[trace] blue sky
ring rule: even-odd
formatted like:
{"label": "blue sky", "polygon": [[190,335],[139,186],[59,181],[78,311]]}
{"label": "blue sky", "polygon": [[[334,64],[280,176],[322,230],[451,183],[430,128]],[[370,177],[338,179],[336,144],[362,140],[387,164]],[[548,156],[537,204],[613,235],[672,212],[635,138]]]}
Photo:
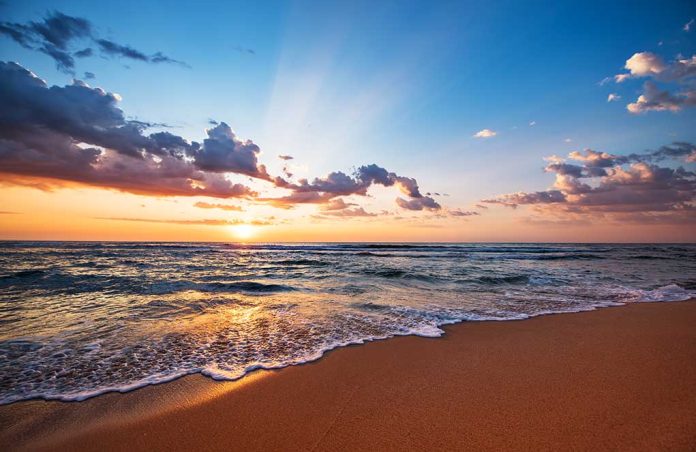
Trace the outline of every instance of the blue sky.
{"label": "blue sky", "polygon": [[[684,32],[683,27],[696,13],[694,2],[503,2],[145,2],[128,0],[119,2],[49,1],[5,2],[0,11],[5,21],[24,23],[54,10],[90,20],[98,34],[149,53],[158,51],[189,64],[192,68],[95,57],[77,60],[77,79],[86,70],[97,75],[88,83],[122,95],[121,107],[128,117],[170,124],[184,138],[201,140],[209,119],[228,122],[240,137],[252,139],[264,150],[260,160],[276,172],[281,169],[276,154],[293,154],[300,173],[309,178],[371,162],[416,178],[425,190],[451,193],[450,203],[464,206],[501,193],[547,189],[554,177],[543,173],[544,156],[588,148],[619,154],[646,151],[676,141],[696,141],[696,115],[693,109],[632,115],[625,108],[640,95],[643,79],[600,85],[602,79],[622,72],[626,60],[636,52],[651,51],[670,61],[680,55],[688,57],[696,51],[696,31]],[[3,60],[17,61],[52,84],[67,85],[72,77],[57,70],[51,58],[1,38],[0,51]],[[496,131],[496,137],[478,140],[471,135],[485,128]],[[607,103],[608,93],[619,93],[621,101]]]}

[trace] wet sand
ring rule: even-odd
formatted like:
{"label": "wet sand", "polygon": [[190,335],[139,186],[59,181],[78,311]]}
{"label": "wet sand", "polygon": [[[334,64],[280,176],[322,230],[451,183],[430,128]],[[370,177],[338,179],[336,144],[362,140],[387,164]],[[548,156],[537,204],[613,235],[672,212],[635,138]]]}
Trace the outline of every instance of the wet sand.
{"label": "wet sand", "polygon": [[123,394],[108,394],[84,401],[70,403],[38,401],[21,402],[0,407],[0,449],[91,450],[410,450],[421,449],[554,450],[696,450],[696,302],[683,302],[638,304],[583,313],[546,316],[522,321],[464,323],[447,327],[444,338],[403,337],[335,350],[316,362],[275,371],[258,372],[237,382],[215,382],[197,375]]}

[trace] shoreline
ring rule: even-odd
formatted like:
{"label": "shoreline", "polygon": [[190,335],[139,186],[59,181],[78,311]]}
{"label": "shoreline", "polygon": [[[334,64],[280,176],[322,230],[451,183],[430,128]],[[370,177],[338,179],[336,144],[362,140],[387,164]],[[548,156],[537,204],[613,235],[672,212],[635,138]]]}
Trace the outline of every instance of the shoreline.
{"label": "shoreline", "polygon": [[438,338],[403,336],[333,349],[325,353],[321,359],[276,370],[255,371],[236,381],[216,381],[197,373],[124,393],[111,392],[79,402],[31,400],[0,406],[0,445],[3,449],[34,448],[85,450],[130,448],[147,449],[194,448],[213,449],[246,448],[254,449],[417,448],[445,447],[547,449],[572,446],[583,449],[598,445],[607,448],[687,448],[696,444],[696,397],[688,383],[696,380],[696,318],[696,303],[686,302],[640,303],[560,315],[543,315],[521,321],[463,322],[442,327],[446,333]]}

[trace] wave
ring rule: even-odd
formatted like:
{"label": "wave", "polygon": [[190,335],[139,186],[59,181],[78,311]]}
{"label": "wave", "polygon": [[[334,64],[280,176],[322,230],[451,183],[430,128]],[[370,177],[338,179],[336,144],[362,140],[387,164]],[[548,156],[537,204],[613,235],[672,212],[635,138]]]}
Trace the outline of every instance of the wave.
{"label": "wave", "polygon": [[484,276],[477,278],[478,281],[487,284],[495,285],[500,284],[509,284],[528,283],[530,280],[530,276],[526,275],[509,275],[505,276]]}
{"label": "wave", "polygon": [[237,281],[239,282],[217,283],[209,283],[196,285],[192,285],[196,290],[204,292],[208,291],[213,292],[238,292],[259,293],[284,292],[295,291],[296,289],[291,286],[280,284],[273,284],[261,283],[253,281]]}

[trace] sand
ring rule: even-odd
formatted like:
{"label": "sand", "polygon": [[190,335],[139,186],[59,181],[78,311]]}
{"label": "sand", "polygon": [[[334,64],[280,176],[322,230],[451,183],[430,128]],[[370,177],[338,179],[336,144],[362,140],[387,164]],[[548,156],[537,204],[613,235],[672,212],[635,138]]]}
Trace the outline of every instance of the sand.
{"label": "sand", "polygon": [[30,401],[0,407],[0,449],[93,450],[415,450],[458,449],[497,450],[696,450],[696,301],[637,304],[582,313],[554,315],[521,321],[464,323],[447,327],[443,338],[403,337],[335,350],[314,363],[273,371],[258,372],[237,382],[215,382],[197,375],[123,394],[108,394],[78,403]]}

